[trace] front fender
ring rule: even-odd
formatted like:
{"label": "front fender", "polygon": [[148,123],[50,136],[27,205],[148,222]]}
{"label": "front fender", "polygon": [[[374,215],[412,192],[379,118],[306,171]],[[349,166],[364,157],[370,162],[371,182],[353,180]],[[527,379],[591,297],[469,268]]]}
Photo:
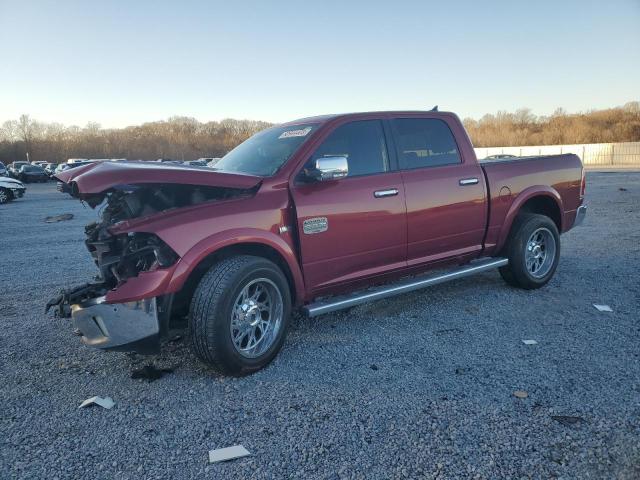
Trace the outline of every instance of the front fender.
{"label": "front fender", "polygon": [[[182,288],[192,272],[206,257],[228,246],[247,244],[260,244],[271,248],[279,254],[289,267],[294,284],[296,295],[296,303],[300,303],[305,295],[305,290],[303,278],[295,253],[284,237],[269,231],[249,228],[239,228],[218,233],[205,238],[192,247],[177,263],[167,288],[167,292],[177,292]],[[288,232],[283,235],[290,239]]]}
{"label": "front fender", "polygon": [[[506,215],[499,234],[496,246],[495,251],[499,252],[505,244],[512,227],[514,220],[524,204],[531,198],[541,196],[549,197],[554,200],[560,211],[560,219],[561,225],[563,220],[564,212],[562,199],[559,193],[552,187],[544,185],[536,185],[527,188],[518,194],[512,203]],[[562,232],[562,224],[560,229]]]}

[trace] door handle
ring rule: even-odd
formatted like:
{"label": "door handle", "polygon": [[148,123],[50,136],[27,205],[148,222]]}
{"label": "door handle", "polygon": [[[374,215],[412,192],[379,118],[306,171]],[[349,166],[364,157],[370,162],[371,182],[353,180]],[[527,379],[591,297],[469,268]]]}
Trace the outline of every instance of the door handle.
{"label": "door handle", "polygon": [[385,197],[394,196],[398,194],[399,193],[398,189],[394,188],[390,188],[392,189],[379,190],[374,192],[374,197],[377,198],[381,198]]}
{"label": "door handle", "polygon": [[474,178],[470,178],[460,179],[459,181],[459,185],[461,186],[474,185],[479,183],[479,182],[478,178],[472,177]]}

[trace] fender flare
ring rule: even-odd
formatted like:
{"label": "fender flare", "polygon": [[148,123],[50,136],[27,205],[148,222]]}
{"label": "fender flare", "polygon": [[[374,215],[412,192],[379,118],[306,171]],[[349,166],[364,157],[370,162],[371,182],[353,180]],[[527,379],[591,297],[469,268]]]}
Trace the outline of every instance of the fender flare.
{"label": "fender flare", "polygon": [[524,204],[532,198],[541,196],[552,198],[560,210],[560,226],[559,230],[562,231],[564,211],[562,199],[559,193],[552,187],[544,185],[534,185],[520,192],[514,200],[506,215],[498,237],[498,241],[496,245],[495,251],[499,252],[505,244],[512,227],[514,220]]}
{"label": "fender flare", "polygon": [[217,233],[205,238],[192,247],[178,262],[167,287],[167,292],[176,292],[181,289],[195,268],[210,255],[228,246],[240,246],[244,244],[259,244],[273,249],[279,255],[289,268],[296,296],[295,303],[300,303],[305,295],[304,279],[293,248],[281,237],[269,231],[249,228],[240,228]]}

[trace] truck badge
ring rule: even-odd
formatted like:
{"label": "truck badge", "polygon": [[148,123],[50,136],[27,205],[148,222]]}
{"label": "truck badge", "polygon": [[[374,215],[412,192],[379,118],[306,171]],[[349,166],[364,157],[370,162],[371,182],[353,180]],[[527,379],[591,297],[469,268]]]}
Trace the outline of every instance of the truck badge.
{"label": "truck badge", "polygon": [[328,227],[328,219],[325,217],[317,217],[308,219],[303,222],[303,230],[304,234],[312,234],[321,233],[327,231]]}

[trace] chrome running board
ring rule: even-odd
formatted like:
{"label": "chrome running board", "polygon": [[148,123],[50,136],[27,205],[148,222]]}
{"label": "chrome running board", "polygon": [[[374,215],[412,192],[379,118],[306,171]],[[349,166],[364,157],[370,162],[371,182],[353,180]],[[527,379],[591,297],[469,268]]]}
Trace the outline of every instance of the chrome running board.
{"label": "chrome running board", "polygon": [[370,302],[413,291],[434,285],[462,278],[504,266],[508,265],[508,258],[487,258],[478,260],[445,273],[429,276],[414,277],[394,284],[378,287],[348,295],[331,298],[304,306],[303,310],[309,317],[313,317]]}

